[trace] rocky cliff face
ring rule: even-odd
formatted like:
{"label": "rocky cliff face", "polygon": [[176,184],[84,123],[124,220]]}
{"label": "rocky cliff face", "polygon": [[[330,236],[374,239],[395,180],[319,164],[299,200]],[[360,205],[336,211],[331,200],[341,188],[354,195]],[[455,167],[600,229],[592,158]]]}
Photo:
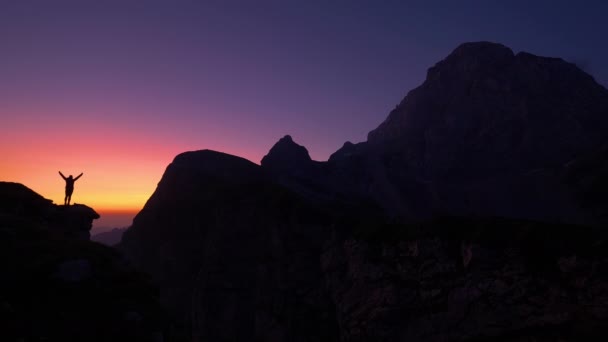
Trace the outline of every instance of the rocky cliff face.
{"label": "rocky cliff face", "polygon": [[606,232],[583,227],[551,225],[523,221],[463,219],[450,218],[417,225],[377,226],[365,228],[346,240],[338,239],[322,256],[323,269],[335,304],[343,341],[566,341],[604,339],[608,334],[602,323],[608,316],[608,280],[600,270],[606,267]]}
{"label": "rocky cliff face", "polygon": [[608,132],[608,92],[575,66],[561,60],[514,52],[498,43],[468,43],[457,48],[452,54],[429,70],[426,82],[410,93],[364,143],[346,144],[325,163],[311,161],[306,149],[287,136],[277,142],[259,166],[240,158],[206,150],[180,154],[168,167],[152,197],[124,235],[120,248],[140,267],[153,275],[161,287],[161,299],[186,322],[194,341],[467,341],[490,340],[513,341],[546,341],[587,339],[606,336],[608,281],[602,274],[606,264],[606,234],[600,229],[607,218],[606,151]]}

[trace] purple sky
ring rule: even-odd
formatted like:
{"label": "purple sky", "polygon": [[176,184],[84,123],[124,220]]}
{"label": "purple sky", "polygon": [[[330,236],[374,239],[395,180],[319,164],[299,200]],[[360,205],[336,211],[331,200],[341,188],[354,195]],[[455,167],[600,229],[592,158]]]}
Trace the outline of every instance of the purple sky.
{"label": "purple sky", "polygon": [[[422,81],[427,68],[446,55],[461,42],[483,40],[502,42],[517,51],[524,50],[537,54],[562,57],[582,64],[603,84],[608,80],[608,49],[606,43],[608,2],[538,1],[264,1],[52,1],[4,0],[0,4],[0,39],[2,50],[0,69],[0,100],[3,120],[14,110],[26,107],[32,112],[44,107],[71,115],[91,115],[102,121],[142,130],[166,139],[182,140],[194,146],[199,138],[201,149],[208,143],[204,138],[219,131],[226,144],[236,153],[239,145],[248,148],[245,156],[257,162],[281,135],[289,134],[308,148],[314,158],[325,159],[346,140],[363,141],[367,132],[377,126],[408,91]],[[35,117],[49,113],[29,113]]]}
{"label": "purple sky", "polygon": [[581,64],[603,84],[608,82],[608,48],[606,44],[608,1],[302,1],[291,0],[209,1],[51,1],[3,0],[0,4],[0,114],[4,120],[26,111],[34,122],[38,117],[52,115],[66,121],[77,115],[98,122],[108,122],[164,139],[178,141],[191,148],[222,148],[258,162],[277,139],[288,133],[308,148],[313,158],[324,160],[347,140],[355,142],[364,140],[368,131],[376,127],[408,91],[422,82],[427,69],[464,41],[488,40],[502,43],[518,51],[525,50],[536,54],[561,57]]}
{"label": "purple sky", "polygon": [[238,155],[257,163],[281,136],[288,134],[307,148],[314,159],[325,160],[346,141],[359,142],[382,121],[407,92],[423,82],[427,69],[463,42],[486,40],[502,43],[516,50],[575,61],[604,85],[608,84],[608,46],[605,42],[608,31],[608,1],[497,1],[287,0],[207,1],[89,0],[0,0],[0,155],[0,180],[18,181],[59,203],[64,199],[57,169],[70,173],[86,172],[76,191],[76,200],[104,211],[96,226],[123,227],[151,194],[167,164],[181,151],[209,148]]}

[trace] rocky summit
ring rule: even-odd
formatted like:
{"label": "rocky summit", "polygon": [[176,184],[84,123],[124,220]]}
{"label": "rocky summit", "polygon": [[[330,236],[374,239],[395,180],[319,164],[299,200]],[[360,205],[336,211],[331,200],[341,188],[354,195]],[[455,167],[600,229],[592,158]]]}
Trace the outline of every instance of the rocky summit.
{"label": "rocky summit", "polygon": [[517,53],[500,44],[481,42],[463,44],[429,70],[423,85],[411,91],[364,143],[346,143],[325,162],[312,161],[306,149],[287,135],[278,141],[259,166],[241,158],[206,150],[179,154],[167,168],[154,193],[124,235],[119,247],[136,266],[150,274],[160,287],[161,302],[184,323],[186,334],[194,341],[542,341],[606,339],[608,331],[603,324],[608,317],[608,282],[605,276],[608,237],[605,232],[607,201],[608,91],[573,64],[557,59]]}
{"label": "rocky summit", "polygon": [[560,59],[535,56],[524,52],[515,54],[508,48],[500,44],[482,42],[462,44],[447,57],[429,69],[424,83],[410,92],[379,127],[368,134],[369,144],[386,144],[401,151],[403,157],[425,177],[476,177],[517,170],[528,170],[560,165],[608,140],[605,133],[608,127],[608,91],[575,65]]}
{"label": "rocky summit", "polygon": [[261,165],[270,169],[274,169],[278,171],[285,170],[289,171],[294,170],[300,170],[304,168],[308,168],[312,161],[306,148],[294,142],[291,136],[287,135],[282,138],[271,148],[269,152],[261,161]]}

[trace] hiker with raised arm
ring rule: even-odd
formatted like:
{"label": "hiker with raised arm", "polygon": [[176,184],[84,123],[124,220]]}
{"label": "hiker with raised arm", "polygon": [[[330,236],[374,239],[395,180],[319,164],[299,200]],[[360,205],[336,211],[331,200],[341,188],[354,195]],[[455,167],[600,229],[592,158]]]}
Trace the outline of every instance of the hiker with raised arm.
{"label": "hiker with raised arm", "polygon": [[66,177],[59,171],[60,176],[65,180],[66,184],[65,188],[65,192],[64,205],[69,205],[71,200],[71,197],[74,189],[74,185],[75,181],[79,179],[83,174],[84,173],[82,173],[75,178],[73,178],[72,174],[67,177]]}

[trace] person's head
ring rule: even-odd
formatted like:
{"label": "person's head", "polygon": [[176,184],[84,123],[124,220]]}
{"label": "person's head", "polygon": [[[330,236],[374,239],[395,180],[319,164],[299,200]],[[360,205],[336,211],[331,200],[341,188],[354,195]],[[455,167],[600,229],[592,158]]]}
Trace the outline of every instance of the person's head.
{"label": "person's head", "polygon": [[69,175],[68,178],[71,179],[74,177],[71,175]]}

